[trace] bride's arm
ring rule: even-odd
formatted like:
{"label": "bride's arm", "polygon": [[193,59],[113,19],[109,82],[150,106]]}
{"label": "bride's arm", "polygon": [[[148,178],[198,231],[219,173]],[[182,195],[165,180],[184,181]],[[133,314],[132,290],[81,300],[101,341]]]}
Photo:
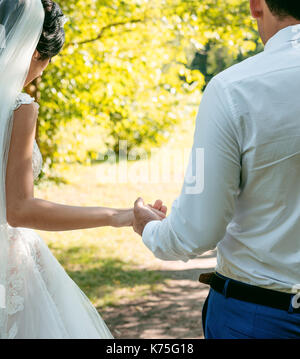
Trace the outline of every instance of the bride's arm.
{"label": "bride's arm", "polygon": [[36,123],[38,113],[36,105],[33,103],[28,105],[22,105],[19,109],[14,112],[14,119],[6,175],[6,194],[7,220],[10,225],[14,227],[23,227],[41,230],[54,231],[59,231],[80,229],[107,226],[119,227],[124,226],[131,226],[133,221],[133,209],[116,209],[100,207],[91,207],[71,206],[59,204],[36,198],[34,198],[34,186],[32,166],[32,154],[35,135]]}

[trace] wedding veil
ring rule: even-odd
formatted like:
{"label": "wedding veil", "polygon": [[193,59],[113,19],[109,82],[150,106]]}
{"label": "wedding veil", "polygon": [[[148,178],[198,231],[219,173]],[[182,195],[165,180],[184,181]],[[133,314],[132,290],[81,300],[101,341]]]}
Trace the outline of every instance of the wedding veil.
{"label": "wedding veil", "polygon": [[13,109],[17,96],[22,90],[29,69],[32,56],[37,45],[42,31],[45,13],[42,5],[41,0],[0,0],[0,157],[1,155],[0,164],[0,338],[4,338],[9,337],[9,331],[7,323],[8,315],[5,307],[7,288],[8,255],[9,243],[9,236],[6,215],[6,201],[5,188],[6,168],[12,128]]}

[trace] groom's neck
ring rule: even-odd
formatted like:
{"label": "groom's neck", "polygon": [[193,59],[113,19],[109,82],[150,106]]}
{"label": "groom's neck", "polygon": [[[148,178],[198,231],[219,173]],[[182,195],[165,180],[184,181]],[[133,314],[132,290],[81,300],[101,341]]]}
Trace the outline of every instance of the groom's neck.
{"label": "groom's neck", "polygon": [[289,26],[300,24],[300,20],[299,20],[292,18],[287,18],[287,19],[280,21],[274,24],[273,28],[270,31],[269,37],[268,40],[272,37],[278,32],[283,29]]}
{"label": "groom's neck", "polygon": [[295,19],[290,17],[282,19],[279,19],[275,17],[271,18],[269,21],[262,25],[263,24],[258,24],[259,30],[260,28],[260,33],[263,43],[266,44],[269,40],[271,38],[277,33],[281,30],[289,26],[300,24],[300,20]]}

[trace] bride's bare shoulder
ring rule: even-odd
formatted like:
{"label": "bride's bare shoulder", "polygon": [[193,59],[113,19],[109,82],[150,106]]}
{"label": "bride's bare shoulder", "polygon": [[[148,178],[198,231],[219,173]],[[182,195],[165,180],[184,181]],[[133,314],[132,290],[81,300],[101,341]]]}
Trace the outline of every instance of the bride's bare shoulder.
{"label": "bride's bare shoulder", "polygon": [[16,135],[19,138],[25,139],[27,137],[31,138],[35,132],[36,128],[36,124],[38,115],[38,107],[36,103],[33,102],[29,104],[22,104],[18,109],[14,111],[13,122],[13,130],[12,136]]}
{"label": "bride's bare shoulder", "polygon": [[29,121],[36,121],[38,115],[39,109],[39,107],[37,103],[36,102],[32,102],[30,103],[26,103],[20,104],[20,106],[14,110],[14,120],[23,120],[23,121],[27,119]]}
{"label": "bride's bare shoulder", "polygon": [[36,116],[38,112],[39,106],[35,101],[35,99],[27,94],[28,93],[21,92],[16,99],[16,100],[14,108],[15,114],[26,116]]}

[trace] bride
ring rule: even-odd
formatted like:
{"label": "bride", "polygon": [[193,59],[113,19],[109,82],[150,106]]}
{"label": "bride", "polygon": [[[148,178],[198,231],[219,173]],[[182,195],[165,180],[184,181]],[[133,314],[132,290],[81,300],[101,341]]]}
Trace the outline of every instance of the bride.
{"label": "bride", "polygon": [[[104,226],[122,227],[132,225],[134,220],[133,209],[115,209],[99,207],[80,207],[63,205],[40,199],[34,197],[33,182],[38,177],[42,164],[42,158],[35,139],[35,131],[38,112],[38,106],[30,96],[21,92],[22,88],[41,75],[53,56],[57,55],[63,46],[65,37],[63,28],[64,16],[59,6],[51,0],[0,0],[0,156],[0,249],[0,284],[3,296],[0,307],[0,338],[112,338],[110,331],[96,310],[85,295],[67,274],[41,238],[34,230],[59,231],[72,230]],[[165,216],[165,208],[160,201],[156,201],[155,205],[150,207],[159,220]]]}

